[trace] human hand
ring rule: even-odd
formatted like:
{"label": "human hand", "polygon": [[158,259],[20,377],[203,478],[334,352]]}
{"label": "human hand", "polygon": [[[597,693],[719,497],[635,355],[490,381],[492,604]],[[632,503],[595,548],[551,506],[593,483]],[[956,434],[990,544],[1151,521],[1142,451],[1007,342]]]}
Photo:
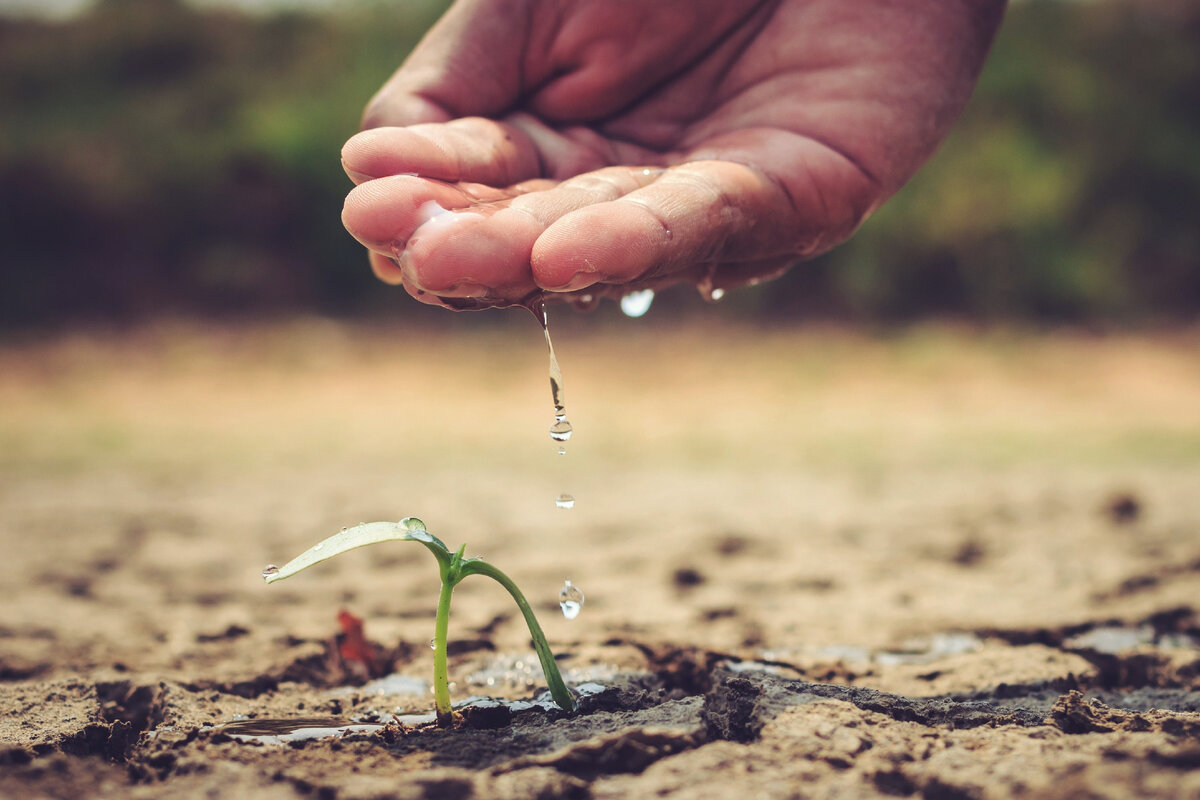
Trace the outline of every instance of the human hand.
{"label": "human hand", "polygon": [[349,231],[369,249],[374,272],[425,302],[463,309],[512,304],[539,293],[581,301],[689,280],[709,291],[760,281],[842,242],[929,157],[965,104],[1003,11],[1003,0],[963,0],[940,3],[886,0],[658,0],[460,0],[440,20],[368,106],[364,127],[342,150],[343,165],[356,185],[347,198],[342,218]]}

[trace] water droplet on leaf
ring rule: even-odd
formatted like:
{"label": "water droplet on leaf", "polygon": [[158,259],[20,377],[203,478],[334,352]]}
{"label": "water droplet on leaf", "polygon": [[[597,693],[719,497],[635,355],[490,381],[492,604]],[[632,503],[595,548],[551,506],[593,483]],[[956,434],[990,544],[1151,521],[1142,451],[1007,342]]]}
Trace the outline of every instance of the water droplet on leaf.
{"label": "water droplet on leaf", "polygon": [[579,614],[585,600],[584,593],[576,586],[572,584],[570,580],[566,580],[559,594],[560,605],[564,617],[569,620],[576,618]]}
{"label": "water droplet on leaf", "polygon": [[279,573],[280,569],[276,564],[270,564],[263,568],[261,575],[264,579],[268,578]]}

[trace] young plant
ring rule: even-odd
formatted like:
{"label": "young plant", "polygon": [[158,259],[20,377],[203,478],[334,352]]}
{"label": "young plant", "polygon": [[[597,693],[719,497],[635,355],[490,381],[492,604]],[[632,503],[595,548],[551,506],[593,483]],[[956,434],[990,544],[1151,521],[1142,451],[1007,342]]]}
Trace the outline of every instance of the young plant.
{"label": "young plant", "polygon": [[452,554],[442,541],[427,531],[423,522],[415,517],[407,517],[398,522],[372,522],[345,529],[317,544],[282,567],[270,566],[262,572],[267,584],[287,578],[305,569],[351,549],[387,541],[414,541],[423,544],[437,559],[442,584],[435,621],[433,686],[438,724],[449,725],[453,719],[448,686],[447,653],[447,634],[452,591],[456,585],[469,575],[482,575],[494,579],[510,593],[525,618],[552,697],[564,711],[573,712],[577,707],[574,697],[563,681],[545,636],[528,602],[513,581],[496,567],[479,558],[463,558],[465,544]]}

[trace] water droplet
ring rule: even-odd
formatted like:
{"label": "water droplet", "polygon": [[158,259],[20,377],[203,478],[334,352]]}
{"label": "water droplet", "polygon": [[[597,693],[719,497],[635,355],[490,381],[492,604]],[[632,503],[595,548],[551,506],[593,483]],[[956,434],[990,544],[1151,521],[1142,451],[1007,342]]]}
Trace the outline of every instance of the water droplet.
{"label": "water droplet", "polygon": [[563,417],[557,417],[556,420],[549,429],[550,436],[554,441],[564,442],[569,440],[573,433],[573,428],[570,422]]}
{"label": "water droplet", "polygon": [[563,386],[563,375],[554,350],[548,327],[548,320],[545,314],[544,304],[540,306],[541,314],[539,318],[542,324],[549,355],[549,381],[551,390],[555,421],[550,428],[550,437],[556,441],[565,441],[570,438],[573,430],[571,424],[566,418],[566,413]]}
{"label": "water droplet", "polygon": [[409,516],[400,520],[399,524],[407,530],[407,539],[425,542],[433,542],[433,536],[428,533],[422,520],[418,518]]}
{"label": "water droplet", "polygon": [[322,549],[324,545],[324,541],[313,546],[312,550],[314,551],[318,551]]}
{"label": "water droplet", "polygon": [[429,644],[430,649],[436,649],[436,639],[430,639]]}
{"label": "water droplet", "polygon": [[555,504],[558,508],[567,509],[573,508],[575,504],[575,499],[572,495],[563,493],[559,495],[555,500]]}
{"label": "water droplet", "polygon": [[654,292],[651,288],[639,291],[635,291],[625,295],[621,298],[620,305],[622,312],[627,316],[633,318],[640,317],[647,313],[654,299]]}
{"label": "water droplet", "polygon": [[270,564],[263,568],[261,575],[264,579],[268,578],[279,573],[280,569],[276,564]]}
{"label": "water droplet", "polygon": [[585,599],[584,593],[576,586],[572,584],[570,580],[566,580],[559,594],[560,605],[564,617],[569,620],[576,618],[579,614],[584,603]]}
{"label": "water droplet", "polygon": [[557,454],[560,455],[565,455],[566,453],[566,447],[560,445],[560,446],[557,447]]}
{"label": "water droplet", "polygon": [[600,296],[590,293],[586,293],[574,298],[571,302],[576,309],[582,311],[590,311],[595,309],[599,304],[600,300]]}
{"label": "water droplet", "polygon": [[704,276],[697,282],[696,287],[702,298],[707,302],[714,303],[723,298],[725,294],[725,290],[715,286],[715,277],[717,270],[717,264],[709,264],[706,269]]}
{"label": "water droplet", "polygon": [[342,533],[345,533],[348,529],[348,527],[344,526],[340,529],[341,534]]}

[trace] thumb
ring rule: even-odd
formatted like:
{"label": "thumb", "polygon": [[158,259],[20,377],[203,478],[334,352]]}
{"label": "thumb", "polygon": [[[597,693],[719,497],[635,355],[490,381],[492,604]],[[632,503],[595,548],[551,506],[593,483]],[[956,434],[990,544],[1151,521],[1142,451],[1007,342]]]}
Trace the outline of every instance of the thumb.
{"label": "thumb", "polygon": [[521,58],[527,46],[529,2],[499,4],[485,0],[461,0],[454,4],[426,34],[401,66],[368,103],[362,122],[363,129],[444,121],[465,116],[499,117],[515,104],[520,95]]}

